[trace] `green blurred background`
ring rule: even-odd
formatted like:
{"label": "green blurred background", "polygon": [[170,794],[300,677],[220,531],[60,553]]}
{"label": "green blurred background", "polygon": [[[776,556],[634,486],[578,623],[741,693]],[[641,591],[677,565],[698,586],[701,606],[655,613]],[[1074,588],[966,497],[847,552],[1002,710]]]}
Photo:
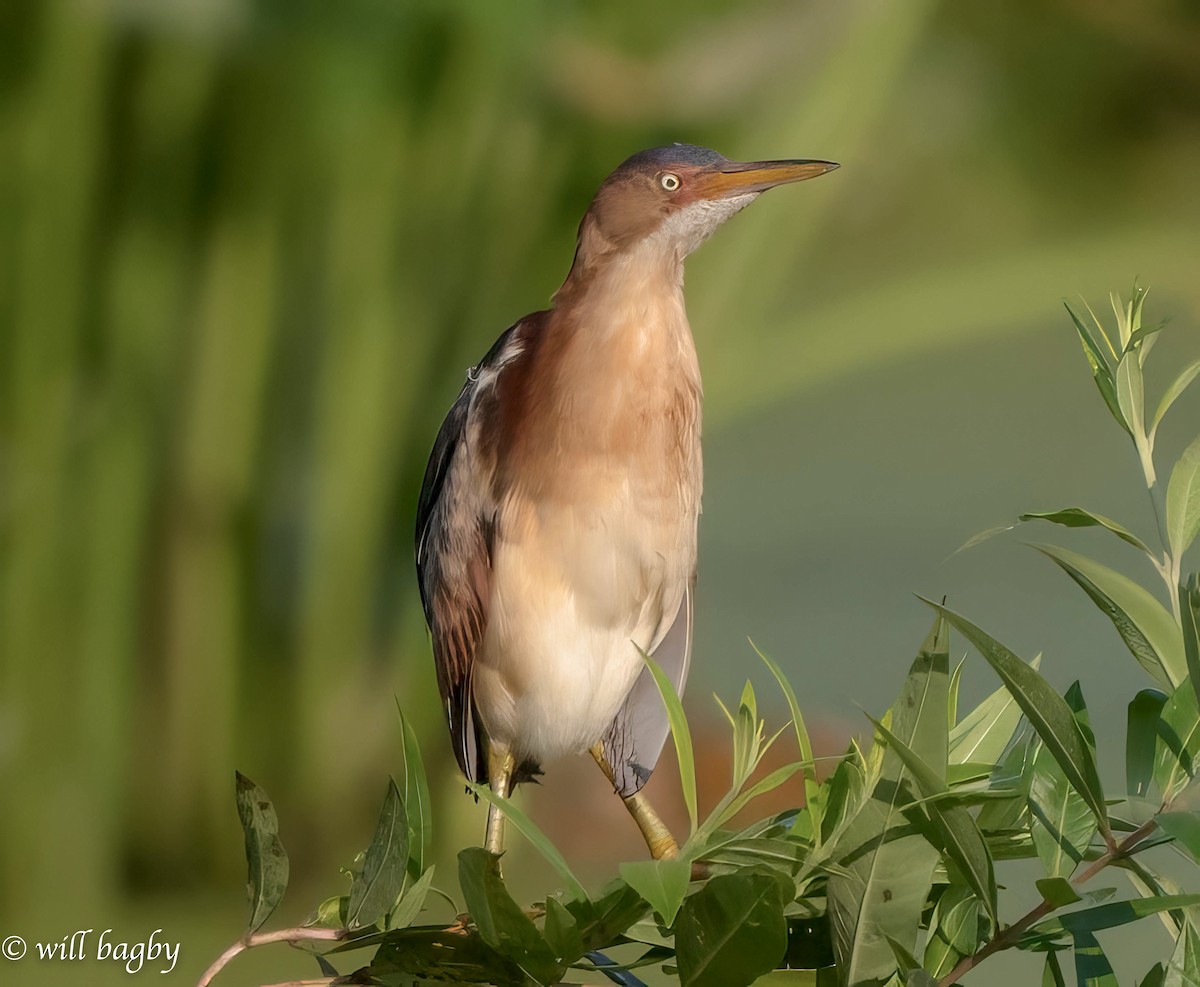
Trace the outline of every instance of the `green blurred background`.
{"label": "green blurred background", "polygon": [[[770,194],[689,262],[688,297],[706,384],[706,491],[695,662],[688,700],[706,747],[709,791],[723,782],[710,695],[760,676],[747,633],[788,668],[829,754],[892,698],[929,616],[911,593],[941,594],[1026,655],[1044,649],[1047,674],[1061,687],[1082,675],[1106,754],[1119,752],[1124,701],[1142,679],[1089,603],[1029,552],[1002,540],[947,558],[968,536],[1022,511],[1082,503],[1151,534],[1132,456],[1095,395],[1059,300],[1080,292],[1098,304],[1138,274],[1152,286],[1147,317],[1174,319],[1149,368],[1160,382],[1200,349],[1200,9],[1181,0],[730,2],[615,3],[368,0],[4,0],[0,13],[0,932],[54,939],[84,927],[183,942],[179,966],[164,982],[186,984],[242,929],[244,864],[232,797],[235,766],[275,796],[296,884],[279,918],[291,922],[343,886],[336,872],[369,840],[387,774],[399,770],[394,693],[419,726],[436,792],[441,884],[453,889],[453,851],[480,836],[482,812],[461,795],[444,735],[411,562],[412,517],[428,448],[467,368],[516,317],[543,305],[569,267],[577,221],[600,179],[631,151],[676,140],[712,145],[731,157],[824,156],[844,165],[830,178]],[[570,762],[551,768],[533,810],[592,881],[638,848],[597,773]],[[0,983],[127,984],[119,968],[26,961],[0,970]],[[281,947],[238,962],[226,984],[315,976],[315,966]],[[1200,404],[1193,395],[1168,419],[1160,445],[1173,454],[1195,433]],[[519,845],[510,870],[531,899],[551,881]],[[994,687],[972,662],[964,700]]]}

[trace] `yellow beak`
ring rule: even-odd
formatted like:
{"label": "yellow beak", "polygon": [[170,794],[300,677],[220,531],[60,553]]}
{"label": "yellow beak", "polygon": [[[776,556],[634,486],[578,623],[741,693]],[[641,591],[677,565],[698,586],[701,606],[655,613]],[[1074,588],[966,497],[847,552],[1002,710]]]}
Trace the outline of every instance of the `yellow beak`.
{"label": "yellow beak", "polygon": [[800,181],[820,176],[839,167],[838,163],[822,160],[779,160],[744,163],[726,162],[713,171],[701,174],[694,185],[700,198],[717,199],[744,194],[762,192],[778,185]]}

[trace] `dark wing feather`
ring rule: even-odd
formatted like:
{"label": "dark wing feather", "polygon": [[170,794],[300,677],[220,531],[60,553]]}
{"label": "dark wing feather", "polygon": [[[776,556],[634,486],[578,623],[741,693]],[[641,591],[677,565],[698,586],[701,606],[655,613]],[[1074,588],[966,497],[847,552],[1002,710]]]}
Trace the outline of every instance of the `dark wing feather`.
{"label": "dark wing feather", "polygon": [[471,681],[476,652],[486,628],[491,575],[491,553],[495,514],[489,478],[477,474],[469,449],[472,429],[472,411],[482,388],[494,388],[496,375],[487,372],[502,367],[519,324],[506,331],[472,372],[438,431],[430,457],[418,503],[416,530],[416,564],[422,603],[431,634],[439,688],[447,716],[455,755],[465,776],[480,783],[487,782],[487,763],[482,751],[480,727],[472,699]]}
{"label": "dark wing feather", "polygon": [[[669,732],[669,725],[663,700],[648,669],[643,669],[604,738],[604,748],[614,772],[614,786],[621,797],[629,797],[641,789],[651,776]],[[693,586],[688,585],[672,624],[652,655],[671,681],[678,695],[683,693],[689,668],[692,643],[693,611]]]}

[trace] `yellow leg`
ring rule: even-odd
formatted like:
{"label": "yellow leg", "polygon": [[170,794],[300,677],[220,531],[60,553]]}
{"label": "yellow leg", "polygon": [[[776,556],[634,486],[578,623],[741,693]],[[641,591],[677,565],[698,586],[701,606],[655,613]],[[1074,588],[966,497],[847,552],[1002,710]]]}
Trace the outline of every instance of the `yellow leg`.
{"label": "yellow leg", "polygon": [[[669,830],[641,791],[623,799],[624,804],[637,825],[654,859],[673,858],[679,855],[679,847]],[[601,742],[597,742],[589,751],[609,782],[615,785],[613,770],[607,759]]]}
{"label": "yellow leg", "polygon": [[[506,750],[489,746],[488,757],[488,767],[491,790],[501,799],[508,799],[510,792],[511,779],[515,766],[515,761],[511,753]],[[503,852],[504,834],[504,816],[495,804],[490,804],[488,812],[485,847],[489,852],[498,855]]]}

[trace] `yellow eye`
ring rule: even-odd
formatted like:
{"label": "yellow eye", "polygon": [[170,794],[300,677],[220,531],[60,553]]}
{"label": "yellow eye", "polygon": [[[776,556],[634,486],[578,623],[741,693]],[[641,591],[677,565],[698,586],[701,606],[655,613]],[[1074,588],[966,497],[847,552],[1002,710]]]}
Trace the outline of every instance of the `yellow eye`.
{"label": "yellow eye", "polygon": [[660,179],[661,186],[666,190],[670,192],[674,192],[680,188],[681,184],[679,177],[671,173],[664,173]]}

